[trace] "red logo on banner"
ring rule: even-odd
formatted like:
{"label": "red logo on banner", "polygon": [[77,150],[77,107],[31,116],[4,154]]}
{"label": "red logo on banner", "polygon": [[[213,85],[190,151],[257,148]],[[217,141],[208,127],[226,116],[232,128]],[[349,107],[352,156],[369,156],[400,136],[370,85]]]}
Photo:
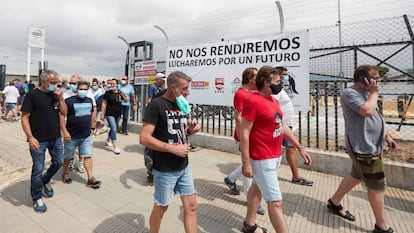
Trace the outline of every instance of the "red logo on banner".
{"label": "red logo on banner", "polygon": [[215,78],[215,85],[216,89],[215,92],[218,93],[224,93],[223,88],[224,90],[225,79],[223,78]]}

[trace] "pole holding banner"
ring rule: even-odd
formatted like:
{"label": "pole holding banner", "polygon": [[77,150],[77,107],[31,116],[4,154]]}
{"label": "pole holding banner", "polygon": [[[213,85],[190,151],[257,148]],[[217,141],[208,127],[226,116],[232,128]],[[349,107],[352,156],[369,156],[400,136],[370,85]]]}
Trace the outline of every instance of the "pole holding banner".
{"label": "pole holding banner", "polygon": [[278,9],[280,20],[280,32],[281,34],[284,33],[284,16],[282,7],[280,1],[275,1],[275,3]]}

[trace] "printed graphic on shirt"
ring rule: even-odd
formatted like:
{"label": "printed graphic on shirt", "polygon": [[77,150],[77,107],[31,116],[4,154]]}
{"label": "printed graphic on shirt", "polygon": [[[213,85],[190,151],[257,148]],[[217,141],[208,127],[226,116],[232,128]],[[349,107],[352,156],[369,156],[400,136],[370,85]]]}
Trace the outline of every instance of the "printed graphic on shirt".
{"label": "printed graphic on shirt", "polygon": [[89,103],[74,103],[73,108],[74,106],[75,117],[79,117],[91,115],[92,109],[92,105]]}
{"label": "printed graphic on shirt", "polygon": [[188,144],[188,139],[186,133],[187,119],[187,115],[182,114],[182,112],[178,110],[172,111],[174,110],[166,110],[165,112],[167,120],[167,127],[168,133],[172,135],[176,135],[178,140],[179,141],[175,143],[184,144]]}
{"label": "printed graphic on shirt", "polygon": [[282,118],[281,117],[278,113],[275,113],[275,121],[276,127],[273,133],[273,138],[279,137],[283,132]]}

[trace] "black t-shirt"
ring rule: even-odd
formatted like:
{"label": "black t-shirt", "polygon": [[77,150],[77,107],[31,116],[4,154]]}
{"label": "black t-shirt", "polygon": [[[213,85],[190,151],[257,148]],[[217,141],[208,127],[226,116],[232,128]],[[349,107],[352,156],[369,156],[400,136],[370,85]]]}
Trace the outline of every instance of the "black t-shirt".
{"label": "black t-shirt", "polygon": [[[175,102],[171,102],[163,97],[160,97],[152,100],[145,112],[144,121],[155,126],[155,128],[152,136],[162,141],[170,144],[183,143],[188,143],[188,137],[186,133],[187,120],[187,116],[182,113]],[[154,151],[153,162],[153,168],[159,171],[167,172],[170,171],[176,171],[184,169],[188,164],[188,157],[182,158],[170,153]]]}
{"label": "black t-shirt", "polygon": [[71,138],[75,139],[84,138],[90,136],[91,132],[91,122],[93,110],[93,100],[88,97],[84,98],[80,98],[76,96],[73,96],[66,99],[65,101],[67,105],[68,109],[66,127],[71,136]]}
{"label": "black t-shirt", "polygon": [[35,138],[40,142],[44,141],[53,140],[60,137],[59,116],[59,104],[57,95],[55,93],[51,92],[46,93],[41,91],[40,89],[33,89],[33,91],[29,92],[24,99],[22,107],[22,112],[30,113],[29,121],[32,133]]}
{"label": "black t-shirt", "polygon": [[122,115],[122,107],[121,103],[122,99],[121,95],[119,91],[116,92],[112,90],[109,90],[105,92],[103,99],[106,100],[107,103],[105,115],[108,116],[114,116],[118,117]]}

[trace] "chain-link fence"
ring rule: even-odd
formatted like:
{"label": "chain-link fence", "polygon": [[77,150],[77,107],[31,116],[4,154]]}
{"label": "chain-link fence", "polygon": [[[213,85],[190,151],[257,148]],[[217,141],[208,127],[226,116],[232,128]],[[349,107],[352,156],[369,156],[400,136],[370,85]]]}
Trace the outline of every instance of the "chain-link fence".
{"label": "chain-link fence", "polygon": [[[340,91],[353,84],[353,69],[362,64],[371,64],[379,66],[381,78],[380,91],[381,97],[378,103],[379,109],[383,114],[386,121],[386,127],[392,136],[399,140],[412,141],[414,137],[414,110],[412,99],[414,92],[414,79],[413,75],[414,61],[414,38],[411,25],[414,21],[414,16],[406,16],[374,20],[341,25],[341,32],[337,26],[309,29],[310,45],[310,81],[309,86],[312,111],[306,112],[296,112],[294,132],[303,145],[312,148],[337,151],[343,148],[344,125],[340,103]],[[202,132],[225,136],[233,136],[234,126],[234,109],[230,106],[217,106],[192,104],[192,110],[191,117],[199,122]]]}

